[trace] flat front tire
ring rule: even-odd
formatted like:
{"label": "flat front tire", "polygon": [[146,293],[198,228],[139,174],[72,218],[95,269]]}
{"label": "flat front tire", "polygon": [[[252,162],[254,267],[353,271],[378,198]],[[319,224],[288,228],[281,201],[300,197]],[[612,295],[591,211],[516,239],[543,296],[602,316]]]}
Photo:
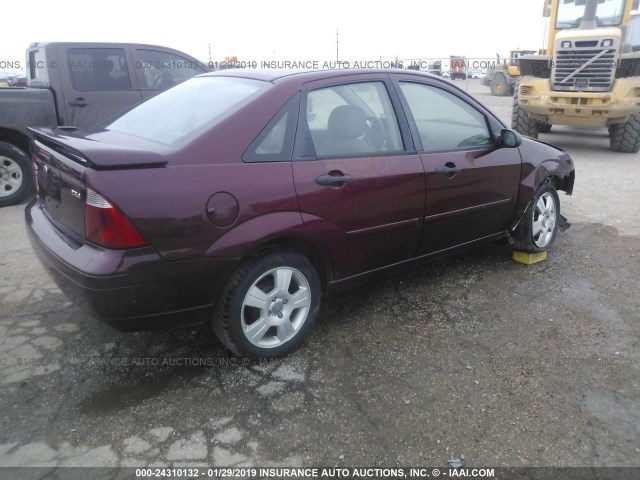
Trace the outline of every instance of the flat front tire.
{"label": "flat front tire", "polygon": [[548,250],[553,244],[559,227],[560,219],[560,204],[557,192],[553,185],[545,182],[538,187],[517,228],[514,235],[514,249],[529,252],[540,252]]}
{"label": "flat front tire", "polygon": [[248,259],[235,271],[224,290],[213,321],[214,330],[221,342],[235,354],[252,359],[273,358],[288,354],[299,346],[309,331],[318,314],[321,294],[320,282],[317,273],[309,260],[296,252],[285,250],[267,252],[264,256]]}

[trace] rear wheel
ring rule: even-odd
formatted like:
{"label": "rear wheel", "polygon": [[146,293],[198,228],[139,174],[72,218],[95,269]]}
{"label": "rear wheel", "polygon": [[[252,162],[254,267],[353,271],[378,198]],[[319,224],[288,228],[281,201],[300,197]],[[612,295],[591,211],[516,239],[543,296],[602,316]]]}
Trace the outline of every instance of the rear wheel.
{"label": "rear wheel", "polygon": [[312,264],[306,258],[295,252],[287,250],[268,252],[263,257],[248,259],[236,270],[222,294],[217,313],[213,321],[214,330],[221,342],[235,354],[253,359],[279,357],[289,353],[299,346],[310,329],[319,311],[321,291],[319,278]]}
{"label": "rear wheel", "polygon": [[505,96],[509,95],[510,91],[510,86],[507,81],[504,75],[500,74],[495,76],[490,85],[493,96]]}
{"label": "rear wheel", "polygon": [[517,83],[513,97],[512,118],[512,128],[524,135],[534,138],[538,138],[538,122],[530,118],[527,113],[519,105],[518,99],[519,93],[519,88]]}
{"label": "rear wheel", "polygon": [[553,185],[547,182],[541,184],[536,191],[519,224],[514,234],[514,249],[529,252],[539,252],[547,250],[551,247],[554,241],[559,227],[560,219],[560,204],[557,192]]}
{"label": "rear wheel", "polygon": [[637,153],[640,149],[640,113],[635,113],[623,124],[612,125],[609,127],[610,145],[610,150],[615,151],[629,153]]}
{"label": "rear wheel", "polygon": [[0,142],[0,207],[17,204],[24,200],[32,190],[31,173],[31,166],[28,158],[25,152],[13,145],[8,143]]}

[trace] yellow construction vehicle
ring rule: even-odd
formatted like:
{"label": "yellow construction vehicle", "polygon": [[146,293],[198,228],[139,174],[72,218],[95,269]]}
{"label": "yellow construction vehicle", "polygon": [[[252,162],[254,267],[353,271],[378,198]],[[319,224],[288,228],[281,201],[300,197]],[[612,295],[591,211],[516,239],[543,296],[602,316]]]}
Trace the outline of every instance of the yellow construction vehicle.
{"label": "yellow construction vehicle", "polygon": [[490,87],[491,91],[494,96],[505,96],[514,94],[514,87],[517,80],[521,76],[520,67],[520,57],[527,55],[532,55],[537,52],[534,50],[511,50],[509,53],[509,58],[501,60],[498,54],[496,64],[488,67],[486,76],[482,79],[482,84]]}
{"label": "yellow construction vehicle", "polygon": [[537,138],[539,132],[548,132],[553,124],[597,128],[608,128],[611,151],[636,152],[640,150],[640,55],[630,35],[633,9],[637,11],[639,0],[544,0],[544,16],[549,18],[549,32],[546,49],[542,55],[520,57],[521,76],[516,86],[513,105],[512,126],[522,134]]}

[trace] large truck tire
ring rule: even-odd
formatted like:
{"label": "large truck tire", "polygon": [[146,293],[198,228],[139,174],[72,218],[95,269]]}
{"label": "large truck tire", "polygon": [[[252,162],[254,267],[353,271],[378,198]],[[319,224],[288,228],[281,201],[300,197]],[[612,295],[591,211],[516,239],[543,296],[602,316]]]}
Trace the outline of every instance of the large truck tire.
{"label": "large truck tire", "polygon": [[635,113],[623,124],[613,125],[609,127],[610,145],[610,149],[613,151],[628,153],[637,153],[640,149],[640,113]]}
{"label": "large truck tire", "polygon": [[538,122],[528,117],[527,112],[520,108],[518,101],[519,83],[516,83],[515,90],[513,98],[512,119],[511,127],[521,134],[533,138],[538,138]]}
{"label": "large truck tire", "polygon": [[32,191],[32,183],[31,164],[27,155],[23,150],[11,144],[4,142],[0,142],[0,207],[18,204],[24,200]]}
{"label": "large truck tire", "polygon": [[493,79],[490,86],[492,94],[495,96],[507,96],[510,94],[511,88],[506,78],[503,74],[496,74]]}

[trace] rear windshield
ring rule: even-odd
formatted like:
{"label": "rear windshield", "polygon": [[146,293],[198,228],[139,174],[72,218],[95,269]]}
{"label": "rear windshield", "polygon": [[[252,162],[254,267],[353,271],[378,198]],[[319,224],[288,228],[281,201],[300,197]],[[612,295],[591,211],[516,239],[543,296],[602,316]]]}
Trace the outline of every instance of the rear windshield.
{"label": "rear windshield", "polygon": [[241,78],[219,77],[195,77],[158,95],[131,110],[106,126],[106,129],[124,133],[170,146],[182,145],[202,132],[214,126],[271,84],[267,82]]}

